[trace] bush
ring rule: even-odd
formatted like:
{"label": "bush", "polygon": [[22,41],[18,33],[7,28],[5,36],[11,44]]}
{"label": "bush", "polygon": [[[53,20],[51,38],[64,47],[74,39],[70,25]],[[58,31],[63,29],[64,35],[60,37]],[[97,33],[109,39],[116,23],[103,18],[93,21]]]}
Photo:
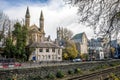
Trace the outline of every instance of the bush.
{"label": "bush", "polygon": [[[7,78],[7,80],[13,80],[11,78]],[[2,80],[1,78],[0,80]]]}
{"label": "bush", "polygon": [[75,71],[75,73],[82,73],[80,68],[76,68]]}
{"label": "bush", "polygon": [[88,71],[95,71],[95,69],[93,68]]}
{"label": "bush", "polygon": [[55,75],[51,73],[49,73],[47,77],[49,79],[53,79],[51,80],[55,79]]}
{"label": "bush", "polygon": [[110,73],[109,78],[111,80],[120,80],[117,76],[118,75],[116,75],[112,73]]}
{"label": "bush", "polygon": [[42,76],[30,76],[26,79],[29,80],[44,80],[40,77]]}
{"label": "bush", "polygon": [[58,71],[56,75],[57,78],[63,78],[64,77],[64,73],[62,71]]}
{"label": "bush", "polygon": [[73,70],[69,70],[68,73],[69,74],[74,74],[74,71]]}

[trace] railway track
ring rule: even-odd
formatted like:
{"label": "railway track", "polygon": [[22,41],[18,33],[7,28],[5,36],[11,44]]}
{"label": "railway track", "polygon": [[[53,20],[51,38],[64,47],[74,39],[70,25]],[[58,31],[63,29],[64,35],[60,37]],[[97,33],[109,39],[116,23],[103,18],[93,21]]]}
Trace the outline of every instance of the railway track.
{"label": "railway track", "polygon": [[120,66],[116,66],[118,67],[115,67],[107,69],[101,70],[103,71],[96,72],[89,74],[76,77],[74,77],[67,80],[105,80],[103,79],[107,78],[107,76],[111,73],[120,73]]}

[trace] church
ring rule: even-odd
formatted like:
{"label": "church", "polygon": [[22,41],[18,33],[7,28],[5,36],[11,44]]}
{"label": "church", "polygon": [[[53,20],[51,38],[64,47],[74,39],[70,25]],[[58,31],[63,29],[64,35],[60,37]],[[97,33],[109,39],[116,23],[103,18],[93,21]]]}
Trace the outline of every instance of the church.
{"label": "church", "polygon": [[62,48],[57,45],[52,42],[54,41],[51,41],[50,36],[46,37],[45,38],[44,23],[44,18],[43,13],[41,10],[39,21],[39,28],[38,26],[34,24],[30,26],[30,14],[28,6],[27,8],[25,18],[25,24],[28,30],[28,33],[27,44],[29,47],[30,48],[34,48],[34,50],[31,54],[29,58],[29,60],[33,60],[38,62],[43,61],[62,61]]}
{"label": "church", "polygon": [[29,33],[28,37],[29,35],[28,39],[27,44],[31,44],[35,42],[42,42],[48,40],[49,36],[48,38],[45,38],[44,24],[44,21],[43,12],[41,11],[39,22],[40,26],[38,27],[34,24],[30,26],[30,14],[28,6],[27,9],[25,17],[25,24],[28,29]]}

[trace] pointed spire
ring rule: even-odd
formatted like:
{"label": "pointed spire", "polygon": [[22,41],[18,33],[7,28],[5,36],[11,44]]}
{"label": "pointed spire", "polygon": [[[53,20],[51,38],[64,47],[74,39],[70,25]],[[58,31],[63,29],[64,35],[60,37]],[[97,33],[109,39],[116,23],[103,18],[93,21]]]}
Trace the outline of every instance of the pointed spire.
{"label": "pointed spire", "polygon": [[29,7],[27,5],[27,9],[26,14],[29,14]]}
{"label": "pointed spire", "polygon": [[40,31],[44,33],[44,19],[42,10],[41,9],[40,20]]}
{"label": "pointed spire", "polygon": [[41,9],[40,19],[44,19],[42,10]]}
{"label": "pointed spire", "polygon": [[30,17],[29,8],[27,5],[26,16],[27,17],[29,18]]}

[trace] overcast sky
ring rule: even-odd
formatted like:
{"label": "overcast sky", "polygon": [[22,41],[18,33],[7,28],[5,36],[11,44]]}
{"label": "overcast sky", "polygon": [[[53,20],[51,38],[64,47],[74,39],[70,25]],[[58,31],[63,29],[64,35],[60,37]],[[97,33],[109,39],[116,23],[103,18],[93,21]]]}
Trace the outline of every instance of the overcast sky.
{"label": "overcast sky", "polygon": [[79,16],[77,16],[77,9],[79,8],[75,7],[71,7],[70,5],[66,5],[64,1],[63,3],[63,0],[0,0],[0,10],[1,10],[6,14],[8,15],[10,19],[15,20],[13,19],[17,19],[21,20],[24,19],[26,11],[27,6],[29,6],[29,8],[31,19],[31,25],[33,24],[37,24],[35,25],[39,26],[39,20],[41,9],[43,12],[45,23],[44,22],[45,26],[45,30],[46,36],[50,35],[53,40],[56,38],[56,28],[59,27],[65,27],[71,30],[72,32],[73,30],[74,35],[79,33],[84,32],[86,33],[88,38],[89,38],[93,37],[93,33],[92,29],[88,28],[90,27],[86,27],[83,25],[78,23],[78,20]]}

